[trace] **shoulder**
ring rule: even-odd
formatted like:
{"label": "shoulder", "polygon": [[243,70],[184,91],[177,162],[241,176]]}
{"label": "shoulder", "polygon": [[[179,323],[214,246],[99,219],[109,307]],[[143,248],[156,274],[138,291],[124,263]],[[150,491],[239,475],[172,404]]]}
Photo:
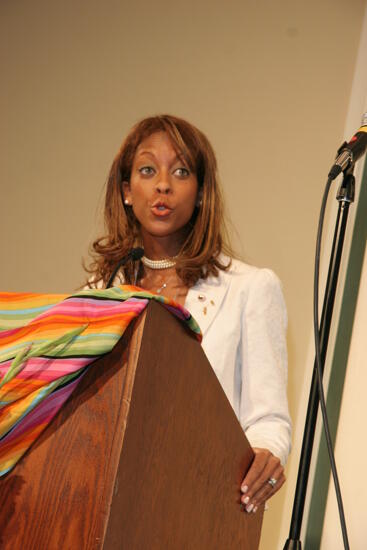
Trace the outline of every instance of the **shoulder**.
{"label": "shoulder", "polygon": [[105,288],[106,286],[103,280],[101,279],[97,280],[93,278],[90,278],[87,282],[85,286],[84,285],[83,290],[93,289],[94,290],[100,290]]}
{"label": "shoulder", "polygon": [[95,290],[99,290],[104,288],[104,284],[102,280],[96,281],[96,280],[92,278],[87,281],[87,283],[83,286],[82,290],[91,290],[91,289]]}
{"label": "shoulder", "polygon": [[273,270],[254,266],[233,258],[223,257],[222,260],[228,265],[229,260],[231,263],[227,271],[220,271],[218,278],[218,282],[222,285],[228,287],[227,296],[232,302],[236,302],[248,314],[254,314],[259,315],[272,313],[283,320],[284,325],[287,325],[287,317],[282,285],[280,280]]}
{"label": "shoulder", "polygon": [[[83,288],[83,290],[91,289],[95,289],[99,290],[104,289],[106,288],[106,284],[102,279],[96,280],[94,278],[90,278],[87,283]],[[113,286],[116,286],[124,284],[124,279],[123,274],[120,272],[116,274],[116,275],[113,282]]]}
{"label": "shoulder", "polygon": [[249,289],[262,289],[271,291],[272,290],[281,289],[282,286],[279,278],[270,268],[261,268],[227,256],[221,255],[221,262],[225,265],[229,265],[228,269],[219,271],[218,279],[224,283],[242,287]]}

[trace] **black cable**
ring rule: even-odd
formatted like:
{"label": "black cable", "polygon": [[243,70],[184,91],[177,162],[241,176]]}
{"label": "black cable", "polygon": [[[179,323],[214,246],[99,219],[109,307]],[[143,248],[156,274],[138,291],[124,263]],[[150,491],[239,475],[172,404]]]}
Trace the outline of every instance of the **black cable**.
{"label": "black cable", "polygon": [[106,286],[107,289],[111,287],[115,278],[117,273],[121,267],[125,266],[125,265],[129,260],[136,261],[140,260],[141,258],[144,254],[144,250],[140,247],[136,247],[131,249],[128,254],[123,257],[117,265],[110,277]]}
{"label": "black cable", "polygon": [[319,310],[318,306],[319,298],[319,276],[321,248],[322,233],[327,201],[332,181],[329,176],[325,189],[322,201],[319,220],[316,247],[314,277],[314,294],[313,315],[314,333],[316,357],[316,367],[320,402],[320,406],[322,414],[323,424],[326,441],[336,494],[344,546],[345,550],[349,550],[349,545],[343,503],[333,449],[328,420],[322,379],[321,352],[319,322]]}

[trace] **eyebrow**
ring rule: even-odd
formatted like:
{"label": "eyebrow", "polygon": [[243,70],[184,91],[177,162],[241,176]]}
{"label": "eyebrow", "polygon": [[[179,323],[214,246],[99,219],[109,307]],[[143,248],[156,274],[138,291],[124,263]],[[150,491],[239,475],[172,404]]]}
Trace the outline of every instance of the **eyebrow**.
{"label": "eyebrow", "polygon": [[[143,155],[145,154],[150,156],[154,158],[156,158],[155,154],[152,152],[148,150],[143,150],[138,152],[138,156]],[[185,161],[182,155],[180,155],[176,154],[174,161],[179,160],[182,162],[186,162]]]}

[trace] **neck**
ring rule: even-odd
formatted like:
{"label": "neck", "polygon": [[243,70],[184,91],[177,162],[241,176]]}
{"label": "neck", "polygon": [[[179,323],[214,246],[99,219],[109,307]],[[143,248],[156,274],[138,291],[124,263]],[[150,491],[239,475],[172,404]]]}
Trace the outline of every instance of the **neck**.
{"label": "neck", "polygon": [[143,238],[144,255],[148,258],[154,260],[158,260],[162,259],[171,258],[178,255],[181,246],[177,243],[167,239],[161,238],[162,239],[156,238],[152,239],[148,238]]}

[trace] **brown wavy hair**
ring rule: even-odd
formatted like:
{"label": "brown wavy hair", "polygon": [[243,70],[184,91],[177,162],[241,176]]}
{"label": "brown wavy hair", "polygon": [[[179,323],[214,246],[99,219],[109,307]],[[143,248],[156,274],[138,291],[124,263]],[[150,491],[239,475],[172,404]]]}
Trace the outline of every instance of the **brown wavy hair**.
{"label": "brown wavy hair", "polygon": [[[218,275],[218,270],[226,270],[229,266],[220,257],[221,252],[234,256],[228,242],[224,220],[222,195],[217,178],[217,163],[213,148],[204,134],[185,120],[169,115],[160,115],[143,119],[131,129],[113,162],[106,184],[104,216],[106,234],[93,242],[91,253],[93,260],[86,270],[92,277],[93,286],[102,281],[105,286],[118,263],[133,247],[141,244],[139,224],[130,206],[124,206],[122,182],[130,180],[132,165],[137,148],[142,141],[157,132],[166,132],[178,154],[182,156],[191,170],[196,174],[201,195],[201,205],[196,208],[190,221],[188,235],[180,251],[176,266],[177,274],[188,287],[192,286],[201,278]],[[124,281],[132,285],[136,276],[133,264],[129,262],[124,269]],[[140,277],[144,267],[140,266]]]}

